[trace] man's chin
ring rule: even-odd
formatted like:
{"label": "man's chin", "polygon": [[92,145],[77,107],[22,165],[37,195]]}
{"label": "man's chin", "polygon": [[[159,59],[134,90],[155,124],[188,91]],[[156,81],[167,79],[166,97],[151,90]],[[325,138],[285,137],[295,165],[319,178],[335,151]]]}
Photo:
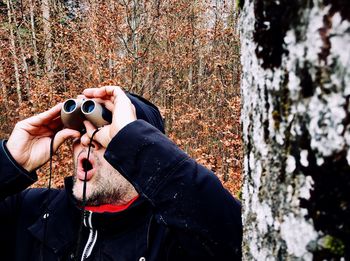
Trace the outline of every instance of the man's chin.
{"label": "man's chin", "polygon": [[[95,194],[88,188],[90,188],[87,183],[86,192],[86,198],[85,203],[84,205],[89,206],[98,206],[102,204],[107,204],[103,198],[97,194]],[[75,183],[73,187],[73,195],[77,201],[78,201],[79,205],[83,205],[83,190],[83,185],[79,184],[80,183],[79,181]]]}
{"label": "man's chin", "polygon": [[[105,204],[115,204],[120,201],[122,194],[117,190],[108,189],[108,183],[103,186],[97,185],[95,181],[91,180],[91,181],[86,182],[86,196],[85,205],[93,206],[97,206]],[[82,206],[83,200],[84,182],[76,178],[75,177],[72,191],[73,195]]]}
{"label": "man's chin", "polygon": [[95,200],[90,197],[86,196],[86,199],[84,204],[83,199],[82,193],[74,193],[74,192],[73,190],[73,195],[77,201],[80,206],[84,205],[87,206],[98,206],[101,204],[97,201],[99,200]]}
{"label": "man's chin", "polygon": [[[81,202],[83,201],[83,182],[75,180],[77,181],[74,182],[73,191],[72,189],[73,195],[79,202]],[[88,184],[87,183],[86,190],[86,200],[88,200],[90,193],[88,188]]]}

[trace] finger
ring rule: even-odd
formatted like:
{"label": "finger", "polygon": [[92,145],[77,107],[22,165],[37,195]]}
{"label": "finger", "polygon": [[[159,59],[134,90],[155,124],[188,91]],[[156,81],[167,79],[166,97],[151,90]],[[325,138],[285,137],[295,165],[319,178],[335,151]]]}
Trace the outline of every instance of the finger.
{"label": "finger", "polygon": [[89,121],[85,120],[83,123],[85,127],[86,133],[87,134],[90,139],[91,137],[93,133],[93,132],[98,128]]}
{"label": "finger", "polygon": [[104,105],[105,109],[106,108],[108,109],[106,110],[113,111],[114,107],[114,103],[110,100],[108,100],[100,98],[94,98],[95,101],[99,103]]}
{"label": "finger", "polygon": [[136,117],[135,108],[128,96],[127,96],[120,88],[115,90],[114,94],[115,99],[114,103],[115,107],[115,115],[112,115],[117,119],[123,119],[127,121],[128,119],[131,120],[136,120]]}
{"label": "finger", "polygon": [[85,95],[80,95],[82,94],[76,96],[78,97],[76,99],[82,100],[87,98],[86,97]]}
{"label": "finger", "polygon": [[105,105],[105,106],[108,110],[113,111],[114,109],[114,105],[116,96],[119,94],[121,95],[124,94],[120,87],[116,86],[103,86],[105,87],[95,88],[89,88],[84,90],[83,92],[85,96],[89,98],[93,98],[96,101]]}
{"label": "finger", "polygon": [[107,96],[115,96],[117,91],[122,89],[118,86],[103,86],[105,87],[95,88],[89,88],[84,90],[83,93],[85,96],[95,98],[101,98]]}
{"label": "finger", "polygon": [[26,120],[28,124],[30,124],[34,126],[40,126],[46,124],[47,124],[52,120],[60,115],[60,112],[62,107],[62,103],[59,103],[50,109],[35,116],[31,117]]}
{"label": "finger", "polygon": [[54,131],[59,130],[57,129],[61,129],[63,128],[63,124],[61,118],[59,117],[56,118],[50,121],[51,122],[47,125],[49,129],[53,130]]}
{"label": "finger", "polygon": [[54,138],[54,145],[53,147],[55,152],[63,143],[64,143],[64,141],[70,138],[78,138],[81,136],[80,132],[75,130],[69,129],[64,129],[58,132],[57,132]]}
{"label": "finger", "polygon": [[104,88],[104,87],[100,88],[89,88],[84,90],[83,93],[87,98],[101,98],[107,96],[107,94]]}
{"label": "finger", "polygon": [[84,145],[88,145],[94,132],[97,129],[91,122],[87,121],[82,122],[84,123],[85,129],[86,130],[85,134],[81,137],[81,141]]}
{"label": "finger", "polygon": [[122,89],[118,87],[113,90],[114,101],[115,105],[117,103],[121,103],[123,105],[128,105],[128,107],[131,103],[131,101]]}
{"label": "finger", "polygon": [[104,88],[107,95],[114,96],[116,96],[119,91],[121,91],[121,88],[118,86],[107,86],[100,88],[102,89]]}

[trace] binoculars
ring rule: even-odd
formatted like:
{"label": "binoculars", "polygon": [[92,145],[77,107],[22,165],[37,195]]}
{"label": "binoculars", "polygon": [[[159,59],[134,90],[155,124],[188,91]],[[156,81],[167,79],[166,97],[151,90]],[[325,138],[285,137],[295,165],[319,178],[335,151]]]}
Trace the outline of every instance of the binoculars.
{"label": "binoculars", "polygon": [[91,99],[85,99],[81,100],[75,99],[67,99],[64,103],[61,109],[61,119],[64,126],[68,128],[73,129],[80,131],[84,131],[84,126],[83,121],[88,120],[97,127],[101,127],[108,124],[112,123],[112,113],[103,106],[95,101]]}

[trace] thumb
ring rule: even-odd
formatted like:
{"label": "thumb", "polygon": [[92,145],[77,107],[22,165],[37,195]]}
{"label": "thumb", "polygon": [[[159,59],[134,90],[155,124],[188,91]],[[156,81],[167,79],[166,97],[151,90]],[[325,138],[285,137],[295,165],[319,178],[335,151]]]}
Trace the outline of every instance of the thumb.
{"label": "thumb", "polygon": [[114,109],[113,118],[114,124],[112,124],[112,127],[111,132],[112,130],[111,136],[115,135],[128,124],[136,120],[137,120],[136,111],[135,107],[134,106],[129,98],[119,87],[116,87],[114,91],[114,103],[115,107]]}
{"label": "thumb", "polygon": [[64,142],[64,141],[70,138],[78,138],[81,136],[80,132],[72,129],[64,129],[58,132],[57,132],[54,138],[54,142],[53,149],[55,152]]}

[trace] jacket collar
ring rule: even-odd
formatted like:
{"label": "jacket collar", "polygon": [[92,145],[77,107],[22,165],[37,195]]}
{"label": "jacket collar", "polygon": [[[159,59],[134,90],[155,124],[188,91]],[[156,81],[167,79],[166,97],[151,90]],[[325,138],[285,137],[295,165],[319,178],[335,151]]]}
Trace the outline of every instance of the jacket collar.
{"label": "jacket collar", "polygon": [[[92,216],[91,220],[93,228],[100,230],[112,231],[111,232],[124,230],[126,228],[131,224],[135,224],[141,221],[146,214],[150,212],[151,206],[143,197],[140,197],[135,201],[126,209],[120,212],[111,213],[107,212],[102,213],[92,212]],[[73,185],[73,177],[69,177],[65,179],[65,189],[69,198],[69,201],[73,209],[81,215],[81,210],[78,202],[74,196],[72,191]]]}
{"label": "jacket collar", "polygon": [[[54,253],[59,253],[73,246],[77,241],[81,214],[81,210],[78,205],[78,203],[72,193],[73,181],[73,177],[69,177],[65,179],[65,189],[57,192],[57,190],[47,191],[51,194],[55,194],[49,203],[47,213],[44,213],[32,226],[28,228],[32,235],[47,246],[52,249]],[[151,205],[148,201],[141,197],[131,204],[129,208],[121,212],[113,213],[92,213],[92,224],[94,228],[106,234],[113,233],[120,233],[127,230],[143,221],[147,217],[152,216]],[[45,235],[45,225],[46,227],[46,240],[44,240]]]}

